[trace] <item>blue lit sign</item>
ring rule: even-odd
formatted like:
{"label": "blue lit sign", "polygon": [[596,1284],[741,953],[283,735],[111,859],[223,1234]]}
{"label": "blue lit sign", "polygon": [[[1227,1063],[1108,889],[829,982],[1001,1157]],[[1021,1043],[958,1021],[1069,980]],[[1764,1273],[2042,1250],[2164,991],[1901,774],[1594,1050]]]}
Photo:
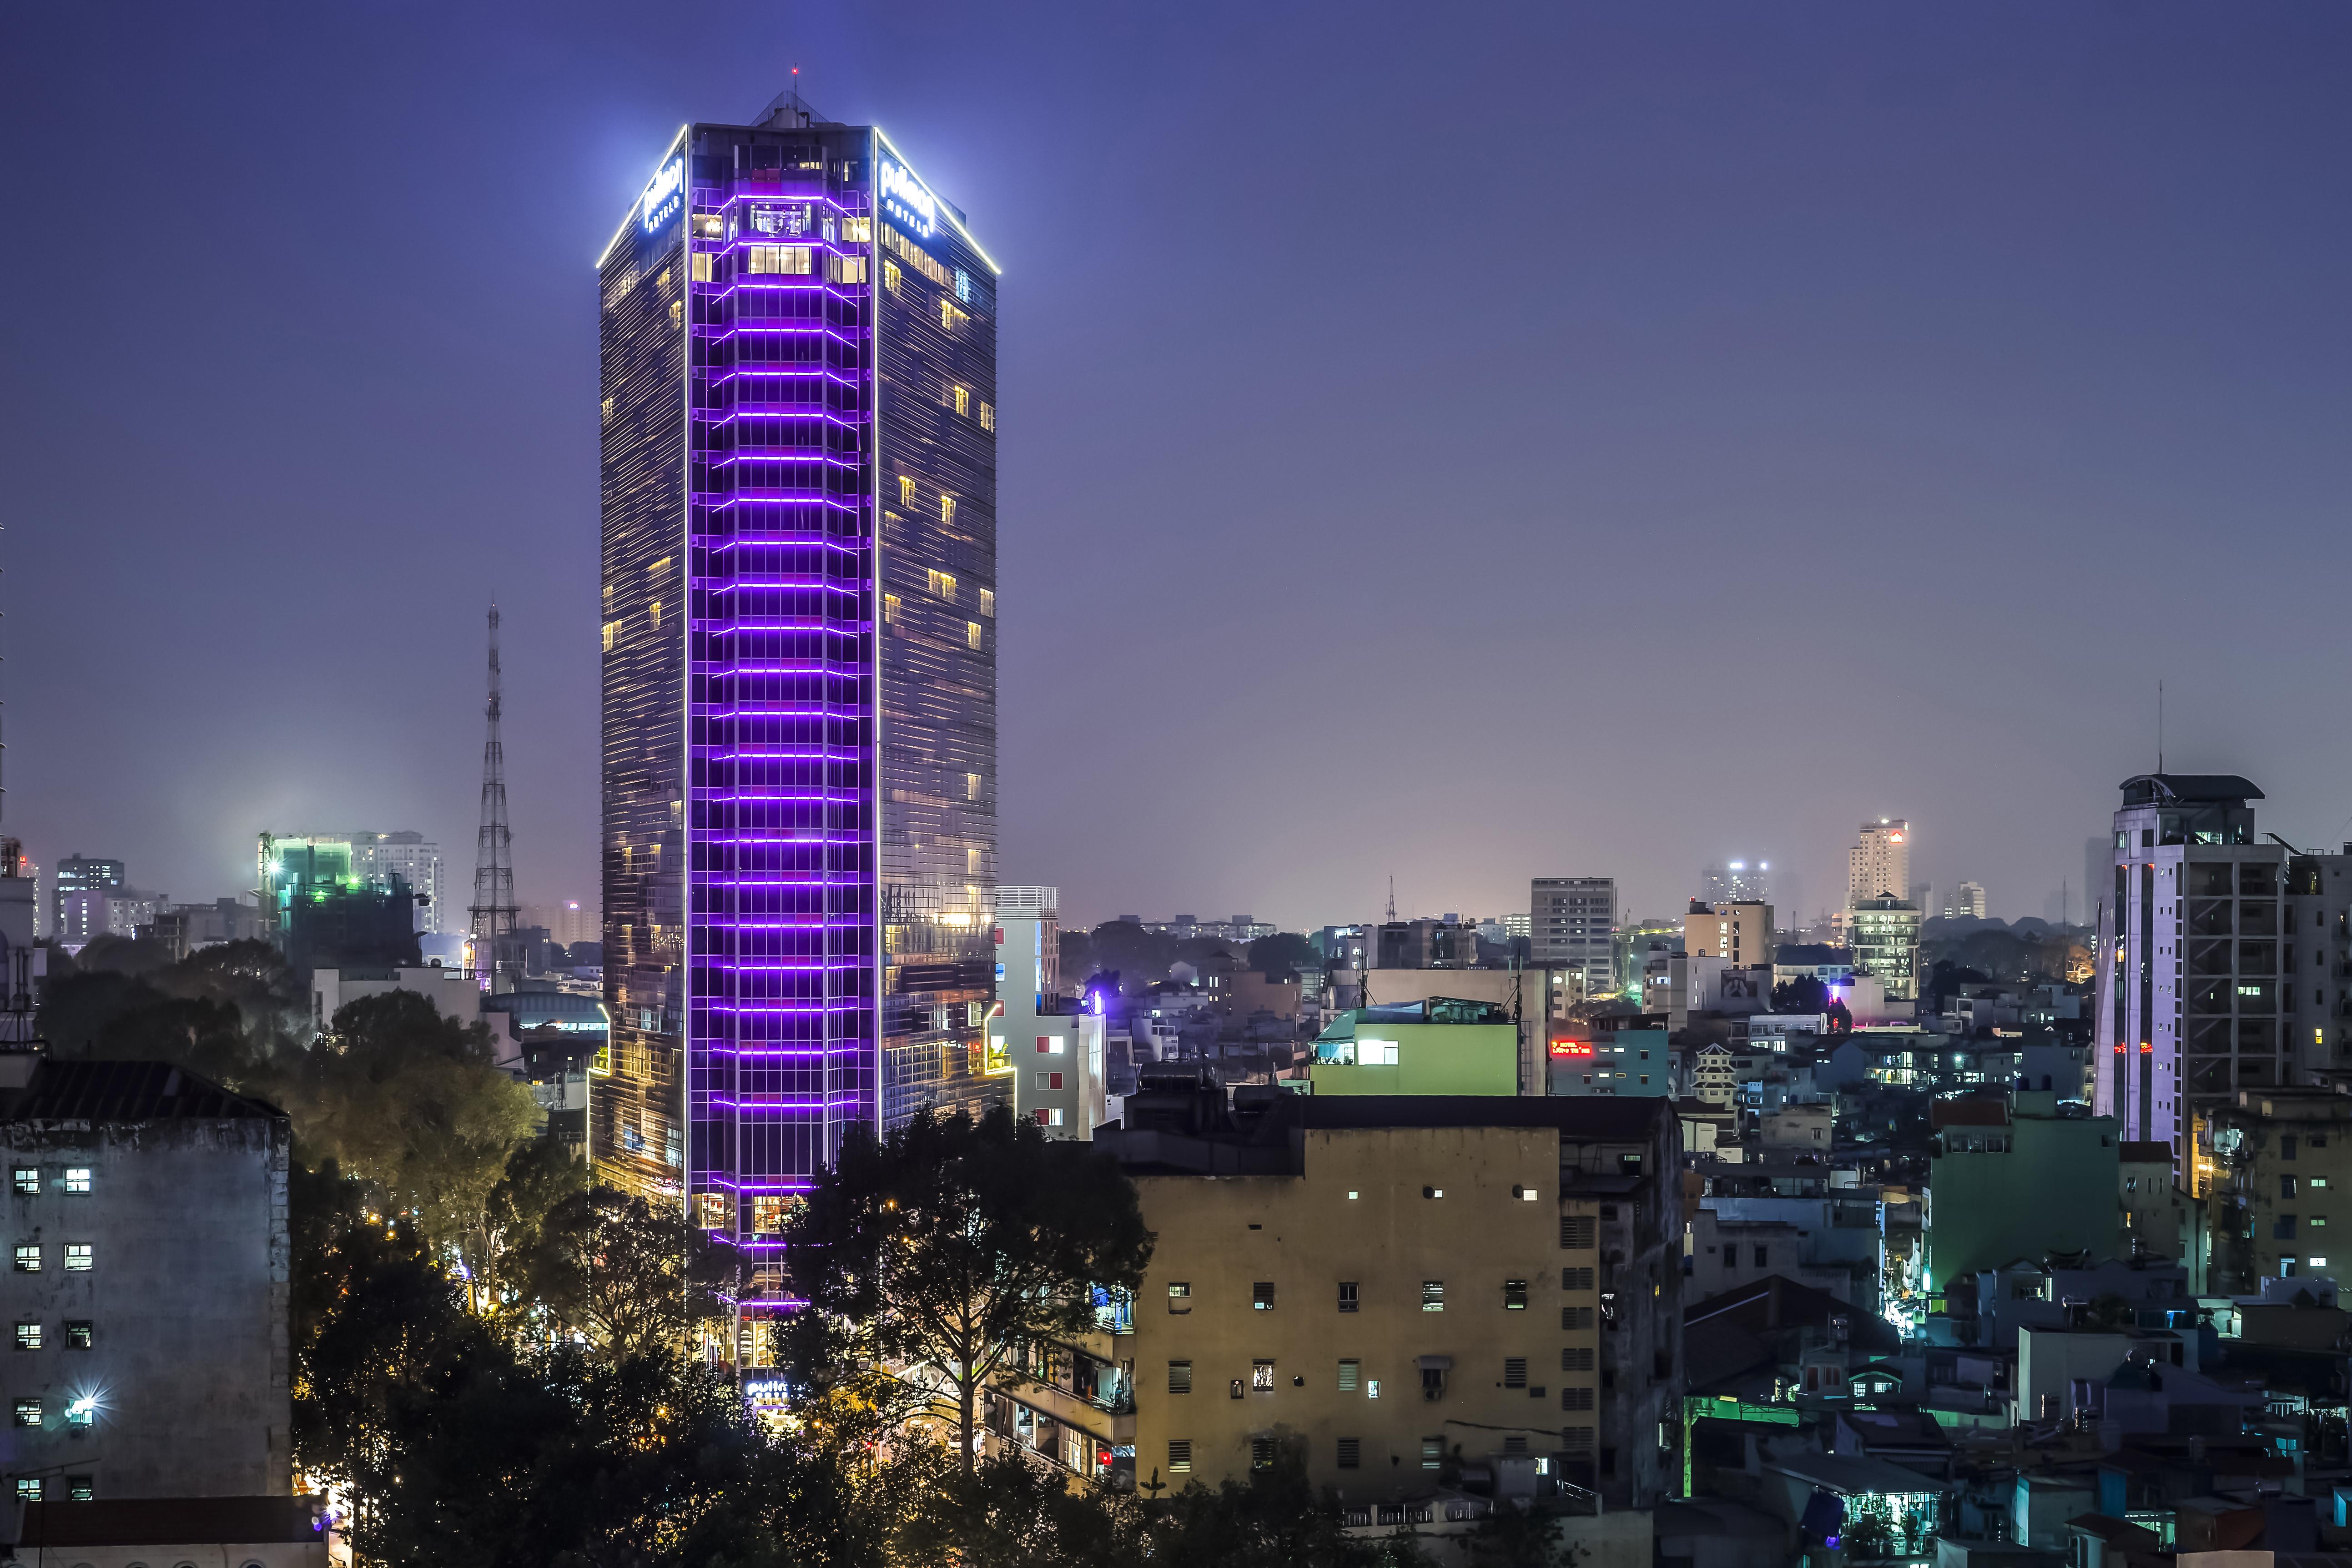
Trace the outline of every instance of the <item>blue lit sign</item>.
{"label": "blue lit sign", "polygon": [[656,172],[646,188],[641,200],[641,220],[644,230],[649,234],[658,231],[682,206],[683,159],[674,159]]}
{"label": "blue lit sign", "polygon": [[931,238],[937,221],[937,199],[907,170],[887,157],[880,162],[880,203],[887,213],[923,239]]}

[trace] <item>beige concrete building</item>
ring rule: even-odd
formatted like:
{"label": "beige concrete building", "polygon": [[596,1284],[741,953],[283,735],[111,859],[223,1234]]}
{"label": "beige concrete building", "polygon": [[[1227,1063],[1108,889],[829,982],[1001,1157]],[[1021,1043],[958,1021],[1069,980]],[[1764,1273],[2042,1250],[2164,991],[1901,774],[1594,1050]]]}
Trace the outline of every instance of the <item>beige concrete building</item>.
{"label": "beige concrete building", "polygon": [[1684,921],[1684,947],[1688,956],[1725,958],[1734,967],[1769,966],[1777,950],[1773,928],[1773,905],[1765,903],[1736,902],[1710,906],[1695,903]]}
{"label": "beige concrete building", "polygon": [[1681,1206],[1676,1116],[1665,1098],[1318,1097],[1241,1090],[1229,1111],[1220,1093],[1154,1075],[1129,1103],[1125,1127],[1099,1136],[1133,1175],[1157,1248],[1122,1352],[1134,1369],[1134,1466],[1142,1486],[1213,1485],[1273,1463],[1286,1445],[1304,1458],[1309,1481],[1354,1505],[1429,1499],[1485,1473],[1503,1495],[1589,1489],[1611,1509],[1648,1506],[1669,1488],[1670,1463],[1658,1443],[1679,1388]]}

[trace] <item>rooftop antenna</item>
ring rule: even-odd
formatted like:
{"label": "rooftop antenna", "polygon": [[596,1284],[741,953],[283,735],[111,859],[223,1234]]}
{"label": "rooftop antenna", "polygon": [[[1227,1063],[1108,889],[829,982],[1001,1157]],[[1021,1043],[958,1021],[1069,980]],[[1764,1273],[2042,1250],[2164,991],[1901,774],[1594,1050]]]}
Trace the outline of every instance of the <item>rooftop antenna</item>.
{"label": "rooftop antenna", "polygon": [[1389,889],[1385,917],[1385,923],[1394,923],[1397,918],[1397,909],[1394,897],[1394,879],[1392,873],[1389,878]]}
{"label": "rooftop antenna", "polygon": [[499,643],[500,614],[494,599],[488,612],[488,675],[487,726],[474,898],[469,909],[476,967],[488,970],[493,990],[499,975],[511,967],[511,958],[500,955],[501,938],[509,949],[518,921],[513,885],[501,737],[501,676]]}

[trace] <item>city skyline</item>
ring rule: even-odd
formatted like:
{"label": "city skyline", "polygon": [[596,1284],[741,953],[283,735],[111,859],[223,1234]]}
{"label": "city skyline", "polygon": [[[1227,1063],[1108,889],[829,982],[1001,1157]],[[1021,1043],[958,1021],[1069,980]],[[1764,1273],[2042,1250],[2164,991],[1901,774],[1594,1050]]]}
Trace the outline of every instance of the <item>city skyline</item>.
{"label": "city skyline", "polygon": [[[1380,909],[1391,873],[1410,906],[1511,911],[1530,875],[1614,875],[1630,912],[1672,911],[1688,866],[1750,849],[1801,874],[1819,904],[1854,820],[1886,812],[1921,824],[1920,880],[1982,882],[1997,915],[2037,915],[2155,749],[2155,679],[2167,679],[2168,764],[2254,778],[2291,839],[2333,842],[2349,743],[2302,719],[2289,682],[2345,554],[2326,452],[2346,402],[2346,309],[2325,274],[2347,219],[2303,193],[2327,185],[2347,109],[2327,71],[2352,22],[2317,11],[2220,19],[2180,5],[2099,17],[1990,5],[1961,16],[1786,19],[1706,12],[1711,47],[1664,16],[1504,12],[1465,29],[1402,12],[1371,28],[1217,10],[1126,23],[1039,12],[992,35],[903,36],[870,22],[712,5],[675,36],[641,39],[615,7],[549,26],[423,7],[388,27],[343,17],[14,16],[11,57],[64,63],[19,81],[0,158],[37,198],[98,166],[180,246],[164,275],[110,247],[53,277],[36,253],[9,260],[20,295],[58,303],[16,326],[4,440],[23,486],[6,538],[8,826],[45,867],[70,852],[124,858],[138,883],[202,899],[242,887],[252,833],[269,824],[394,821],[463,844],[478,792],[478,620],[494,590],[506,610],[518,895],[578,897],[595,863],[595,577],[580,547],[593,514],[593,287],[577,278],[680,120],[748,116],[802,63],[827,114],[882,123],[939,185],[990,214],[1015,299],[1051,300],[1005,361],[1003,876],[1061,885],[1074,923],[1133,909],[1247,908],[1289,927]],[[1490,735],[1477,835],[1415,815],[1413,770],[1332,800],[1318,768],[1263,761],[1347,744],[1288,703],[1154,700],[1253,666],[1287,693],[1357,678],[1373,648],[1391,655],[1383,708]],[[1392,180],[1441,170],[1467,209],[1510,214],[1511,254],[1549,258],[1402,316],[1389,310],[1419,263],[1357,238]],[[1567,700],[1536,725],[1510,673],[1553,657],[1548,619],[1578,581],[1612,585],[1579,612],[1579,636],[1624,663],[1625,690],[1722,702],[1709,726]],[[2172,669],[2083,658],[2089,580],[2157,612],[2230,617],[2240,633]],[[1308,155],[1268,182],[1223,181],[1176,128],[1250,117]],[[1469,438],[1444,401],[1358,391],[1467,378],[1511,411],[1495,459],[1459,477],[1431,455]],[[1657,608],[1696,620],[1753,617],[1766,657],[1753,695],[1654,629]],[[327,190],[358,159],[333,267],[256,268],[232,257],[317,251],[295,188]],[[205,390],[166,422],[121,422],[106,367],[133,351],[161,379]],[[1251,267],[1315,280],[1276,322],[1233,308],[1236,235]],[[1443,106],[1493,158],[1394,142],[1402,102]],[[2295,570],[2210,578],[2179,567],[2215,551]],[[1968,605],[1964,643],[1900,639],[1949,605]],[[307,588],[252,612],[251,559]],[[140,336],[110,303],[134,289],[171,329]],[[528,180],[477,154],[509,143],[537,148]],[[1262,379],[1247,417],[1221,389],[1242,363]],[[1488,548],[1429,550],[1433,518]]]}

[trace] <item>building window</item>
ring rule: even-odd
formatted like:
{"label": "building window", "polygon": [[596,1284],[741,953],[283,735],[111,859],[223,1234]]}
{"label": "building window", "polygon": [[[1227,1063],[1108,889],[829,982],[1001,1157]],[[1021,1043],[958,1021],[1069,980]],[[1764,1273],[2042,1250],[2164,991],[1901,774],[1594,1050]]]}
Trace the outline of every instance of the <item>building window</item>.
{"label": "building window", "polygon": [[[885,594],[883,601],[883,620],[887,625],[896,625],[899,623],[902,601],[899,596],[895,594]],[[606,647],[610,647],[609,636]]]}
{"label": "building window", "polygon": [[1356,1437],[1341,1437],[1337,1440],[1337,1468],[1347,1469],[1359,1469],[1360,1464],[1360,1439]]}
{"label": "building window", "polygon": [[92,1348],[94,1334],[93,1322],[86,1320],[69,1320],[64,1322],[64,1348],[70,1350],[89,1350]]}
{"label": "building window", "polygon": [[708,283],[714,280],[714,254],[705,251],[698,251],[690,256],[690,277],[694,282]]}
{"label": "building window", "polygon": [[1274,1467],[1276,1451],[1276,1440],[1270,1437],[1254,1437],[1251,1440],[1251,1469],[1255,1471],[1267,1471]]}
{"label": "building window", "polygon": [[16,1345],[19,1351],[38,1351],[43,1348],[43,1324],[37,1321],[20,1321],[16,1325]]}
{"label": "building window", "polygon": [[92,1266],[92,1245],[86,1243],[68,1243],[64,1249],[64,1267],[67,1271],[89,1271]]}
{"label": "building window", "polygon": [[829,281],[836,284],[852,285],[866,283],[868,276],[866,258],[861,256],[828,255],[826,275]]}
{"label": "building window", "polygon": [[970,414],[971,396],[969,388],[960,385],[951,387],[951,400],[954,412],[961,417]]}
{"label": "building window", "polygon": [[1171,1314],[1181,1314],[1190,1312],[1192,1293],[1189,1282],[1171,1282],[1168,1286],[1169,1310]]}
{"label": "building window", "polygon": [[1507,1388],[1525,1389],[1528,1385],[1528,1360],[1523,1357],[1508,1357],[1504,1362],[1504,1386]]}
{"label": "building window", "polygon": [[1561,1287],[1562,1291],[1589,1291],[1595,1288],[1595,1270],[1589,1267],[1563,1268],[1561,1271]]}
{"label": "building window", "polygon": [[1422,1468],[1425,1470],[1434,1471],[1441,1468],[1444,1450],[1444,1439],[1440,1437],[1432,1437],[1422,1439]]}
{"label": "building window", "polygon": [[2296,1176],[2289,1174],[2279,1176],[2280,1198],[2291,1199],[2296,1197]]}
{"label": "building window", "polygon": [[1562,1370],[1568,1372],[1592,1372],[1596,1364],[1596,1350],[1591,1347],[1569,1347],[1562,1350]]}
{"label": "building window", "polygon": [[812,247],[800,246],[752,246],[745,249],[747,273],[751,275],[798,276],[811,275],[814,270],[814,252]]}
{"label": "building window", "polygon": [[901,282],[901,273],[899,267],[894,262],[885,259],[882,265],[882,272],[884,286],[889,291],[895,293],[899,290]]}
{"label": "building window", "polygon": [[95,1493],[94,1478],[88,1476],[69,1476],[65,1478],[68,1501],[84,1502],[94,1500]]}
{"label": "building window", "polygon": [[1753,1249],[1753,1260],[1756,1267],[1762,1268],[1768,1266],[1768,1248],[1763,1245],[1756,1245]]}
{"label": "building window", "polygon": [[1272,1391],[1275,1386],[1275,1362],[1265,1359],[1256,1359],[1252,1362],[1251,1387],[1255,1391]]}
{"label": "building window", "polygon": [[1354,1393],[1359,1389],[1360,1365],[1360,1361],[1350,1359],[1339,1362],[1338,1381],[1338,1391],[1344,1393]]}
{"label": "building window", "polygon": [[1192,1363],[1188,1360],[1168,1362],[1167,1392],[1171,1395],[1189,1395],[1192,1389]]}
{"label": "building window", "polygon": [[20,1501],[38,1502],[42,1500],[43,1483],[39,1477],[19,1477],[16,1483],[16,1492]]}
{"label": "building window", "polygon": [[954,331],[970,318],[950,300],[941,299],[940,304],[940,326],[943,330]]}
{"label": "building window", "polygon": [[1275,1303],[1275,1283],[1268,1281],[1257,1281],[1253,1284],[1252,1294],[1253,1310],[1263,1312],[1272,1311]]}
{"label": "building window", "polygon": [[953,574],[934,569],[927,572],[927,584],[930,593],[950,603],[957,600],[958,580]]}
{"label": "building window", "polygon": [[1570,1411],[1589,1411],[1595,1407],[1595,1391],[1590,1386],[1563,1387],[1561,1397],[1561,1409]]}
{"label": "building window", "polygon": [[14,1190],[18,1196],[37,1196],[41,1190],[40,1172],[38,1166],[15,1166],[12,1171],[12,1183]]}
{"label": "building window", "polygon": [[95,1399],[86,1396],[69,1403],[65,1413],[67,1423],[70,1428],[84,1430],[89,1429],[94,1424]]}
{"label": "building window", "polygon": [[980,612],[985,617],[993,617],[996,612],[996,596],[993,590],[983,588],[979,591]]}
{"label": "building window", "polygon": [[994,410],[991,403],[983,402],[980,404],[979,422],[983,430],[992,433],[996,429]]}
{"label": "building window", "polygon": [[1442,1281],[1424,1281],[1422,1285],[1422,1310],[1425,1312],[1442,1312],[1444,1308],[1444,1284]]}
{"label": "building window", "polygon": [[1168,1468],[1171,1473],[1189,1473],[1192,1469],[1192,1442],[1188,1439],[1171,1439],[1168,1446]]}
{"label": "building window", "polygon": [[14,1406],[14,1425],[18,1427],[40,1427],[43,1423],[43,1401],[38,1397],[17,1398]]}
{"label": "building window", "polygon": [[976,622],[967,622],[967,643],[969,648],[974,651],[981,651],[983,646],[983,633],[982,624]]}
{"label": "building window", "polygon": [[959,267],[954,274],[954,290],[958,299],[967,302],[971,300],[971,284],[968,273]]}
{"label": "building window", "polygon": [[1358,1283],[1354,1281],[1342,1281],[1338,1283],[1338,1311],[1344,1313],[1356,1312],[1359,1309]]}
{"label": "building window", "polygon": [[1560,1222],[1560,1245],[1563,1249],[1577,1250],[1591,1250],[1597,1246],[1597,1221],[1591,1216],[1563,1216]]}
{"label": "building window", "polygon": [[14,1271],[27,1273],[40,1272],[42,1266],[41,1248],[37,1245],[19,1245],[15,1249]]}
{"label": "building window", "polygon": [[951,495],[943,494],[940,497],[940,520],[944,526],[953,526],[957,507],[957,497]]}
{"label": "building window", "polygon": [[1505,1281],[1503,1286],[1504,1308],[1510,1311],[1525,1311],[1528,1305],[1528,1285],[1525,1280],[1510,1280]]}
{"label": "building window", "polygon": [[615,650],[620,622],[608,621],[602,624],[602,643],[603,652],[608,653]]}
{"label": "building window", "polygon": [[2290,1213],[2278,1216],[2274,1223],[2273,1233],[2273,1239],[2293,1239],[2295,1236],[2295,1217]]}
{"label": "building window", "polygon": [[657,630],[661,625],[663,603],[659,599],[651,601],[649,608],[650,623],[653,628]]}
{"label": "building window", "polygon": [[915,499],[916,481],[912,476],[902,475],[898,476],[898,496],[901,505],[911,505]]}

